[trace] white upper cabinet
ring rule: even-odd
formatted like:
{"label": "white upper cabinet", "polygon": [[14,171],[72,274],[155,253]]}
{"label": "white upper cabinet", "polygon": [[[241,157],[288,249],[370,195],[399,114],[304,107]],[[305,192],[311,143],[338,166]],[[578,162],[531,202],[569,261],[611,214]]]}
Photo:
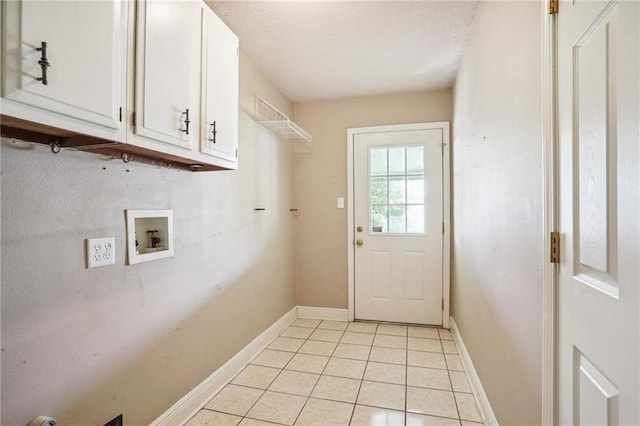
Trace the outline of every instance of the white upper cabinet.
{"label": "white upper cabinet", "polygon": [[125,103],[127,34],[127,3],[116,1],[34,1],[26,0],[21,2],[13,1],[4,2],[4,29],[5,56],[3,61],[4,97],[12,101],[3,106],[3,114],[10,114],[26,120],[39,121],[50,121],[44,124],[61,126],[60,117],[72,118],[90,126],[84,128],[90,132],[93,125],[100,136],[109,135],[121,141],[125,134],[120,112]]}
{"label": "white upper cabinet", "polygon": [[200,131],[199,127],[201,56],[201,18],[203,2],[191,0],[181,1],[148,0],[138,2],[136,49],[135,108],[136,115],[135,134],[189,150],[197,149]]}
{"label": "white upper cabinet", "polygon": [[203,21],[203,52],[202,56],[203,66],[203,87],[201,152],[235,163],[237,161],[238,121],[238,48],[239,42],[236,36],[209,8],[205,6]]}
{"label": "white upper cabinet", "polygon": [[39,142],[47,142],[117,157],[125,153],[134,158],[157,160],[194,170],[236,169],[238,132],[238,39],[201,0],[23,0],[2,2],[2,61],[0,65],[2,85],[1,107],[3,134],[29,139],[34,132],[49,137]]}

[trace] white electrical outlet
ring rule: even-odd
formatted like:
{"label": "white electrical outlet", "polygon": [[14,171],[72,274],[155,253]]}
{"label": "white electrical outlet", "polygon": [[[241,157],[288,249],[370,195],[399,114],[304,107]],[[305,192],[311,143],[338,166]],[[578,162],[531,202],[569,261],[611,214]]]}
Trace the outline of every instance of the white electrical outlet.
{"label": "white electrical outlet", "polygon": [[92,238],[86,240],[87,268],[92,268],[114,264],[115,264],[115,241],[114,237],[106,237],[104,238]]}

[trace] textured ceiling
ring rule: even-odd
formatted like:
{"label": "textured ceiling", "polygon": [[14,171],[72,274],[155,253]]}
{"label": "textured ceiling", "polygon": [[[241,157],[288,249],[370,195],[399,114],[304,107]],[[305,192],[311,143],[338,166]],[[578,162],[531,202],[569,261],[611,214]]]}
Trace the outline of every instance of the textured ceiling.
{"label": "textured ceiling", "polygon": [[458,67],[466,39],[471,29],[477,5],[476,1],[424,1],[206,1],[216,13],[239,37],[241,49],[272,81],[290,100],[294,102],[368,95],[423,91],[451,87]]}

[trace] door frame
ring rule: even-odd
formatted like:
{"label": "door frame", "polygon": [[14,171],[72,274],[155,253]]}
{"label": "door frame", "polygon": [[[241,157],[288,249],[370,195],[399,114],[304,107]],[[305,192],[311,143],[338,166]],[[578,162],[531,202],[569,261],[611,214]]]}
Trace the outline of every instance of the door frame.
{"label": "door frame", "polygon": [[557,92],[558,88],[557,55],[557,14],[550,14],[550,0],[541,0],[542,28],[541,52],[542,56],[542,121],[543,187],[543,243],[542,321],[542,424],[558,425],[558,324],[559,307],[558,298],[559,264],[551,263],[549,256],[551,249],[551,232],[559,232],[559,176]]}
{"label": "door frame", "polygon": [[348,309],[349,321],[355,321],[355,277],[354,210],[353,206],[354,194],[354,136],[358,134],[420,130],[441,129],[443,137],[443,215],[444,227],[442,252],[443,256],[443,275],[442,292],[444,303],[442,314],[442,328],[450,328],[450,239],[451,205],[450,148],[450,140],[449,121],[441,122],[407,124],[352,128],[347,128],[347,212],[348,282]]}

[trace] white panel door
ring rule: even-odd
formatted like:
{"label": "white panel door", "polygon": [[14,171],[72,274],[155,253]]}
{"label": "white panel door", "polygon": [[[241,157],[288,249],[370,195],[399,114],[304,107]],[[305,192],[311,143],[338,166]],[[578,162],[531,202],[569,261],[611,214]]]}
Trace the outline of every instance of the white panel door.
{"label": "white panel door", "polygon": [[196,0],[175,1],[171,0],[148,0],[138,2],[137,35],[136,45],[137,51],[136,74],[136,134],[158,141],[190,150],[197,146],[200,131],[201,49],[202,11],[203,3]]}
{"label": "white panel door", "polygon": [[639,300],[640,274],[639,145],[640,2],[577,1],[561,3],[558,18],[558,88],[560,167],[560,213],[561,255],[559,293],[559,422],[563,425],[640,425],[640,331]]}
{"label": "white panel door", "polygon": [[443,287],[443,129],[429,129],[372,133],[356,133],[353,140],[354,148],[354,231],[355,319],[442,325]]}
{"label": "white panel door", "polygon": [[239,68],[238,48],[239,44],[238,38],[208,7],[204,9],[203,34],[203,112],[201,146],[202,152],[227,160],[235,162],[237,158],[238,134],[238,90]]}
{"label": "white panel door", "polygon": [[125,63],[127,44],[127,25],[126,2],[97,0],[71,1],[41,1],[25,0],[6,2],[4,13],[7,25],[5,36],[7,59],[4,92],[7,98],[28,105],[116,130],[121,129],[120,110],[125,101]]}

